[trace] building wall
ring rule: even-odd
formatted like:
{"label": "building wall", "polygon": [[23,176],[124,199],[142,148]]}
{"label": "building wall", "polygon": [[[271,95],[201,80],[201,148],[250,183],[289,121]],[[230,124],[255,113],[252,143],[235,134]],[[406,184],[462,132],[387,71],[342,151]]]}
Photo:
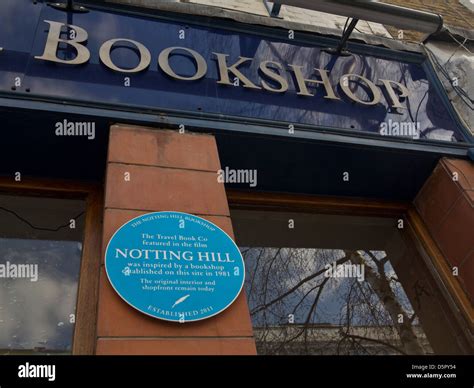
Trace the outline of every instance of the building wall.
{"label": "building wall", "polygon": [[[191,134],[181,135],[175,132],[115,126],[111,130],[108,162],[104,228],[104,241],[108,241],[116,229],[126,221],[148,211],[173,210],[197,214],[214,222],[232,236],[232,229],[224,187],[217,184],[215,173],[220,164],[213,136]],[[243,295],[224,313],[201,323],[177,325],[151,319],[133,310],[115,294],[102,270],[100,291],[97,354],[145,353],[150,354],[190,354],[206,352],[213,354],[255,354],[255,348],[247,304]],[[458,271],[454,280],[459,283],[472,304],[474,300],[474,254],[472,248],[472,232],[474,228],[474,167],[472,162],[445,158],[439,164],[413,203],[416,209],[450,269]],[[458,2],[396,1],[390,3],[443,14],[446,23],[472,29],[469,10]],[[304,23],[320,23],[323,27],[341,29],[347,18],[333,17],[329,18],[309,12],[282,8],[283,19]],[[231,7],[223,0],[191,0],[186,4],[220,7],[243,13],[249,13],[268,18],[260,1],[233,2]],[[418,42],[425,36],[416,32],[404,31],[403,41],[413,40]],[[388,26],[385,31],[381,25],[376,27],[382,35],[388,30],[396,38],[399,30]],[[136,5],[151,4],[146,0],[115,0]],[[460,79],[468,94],[472,94],[465,74]],[[123,182],[124,172],[131,172],[132,182]],[[372,27],[361,24],[359,29],[373,32]],[[444,51],[450,52],[460,46],[455,43]],[[472,123],[468,116],[464,116],[467,126]],[[456,172],[458,179],[452,179]],[[446,87],[450,94],[449,82]]]}
{"label": "building wall", "polygon": [[474,306],[474,162],[457,159],[443,158],[439,163],[432,174],[418,194],[414,202],[415,207],[423,219],[429,232],[436,242],[451,270],[454,278],[460,283],[471,302]]}
{"label": "building wall", "polygon": [[[186,212],[198,215],[215,223],[233,237],[232,225],[224,186],[217,182],[216,171],[221,167],[214,136],[191,133],[181,134],[175,131],[143,128],[126,125],[113,125],[110,134],[104,211],[103,258],[107,243],[118,228],[131,219],[148,212],[170,210]],[[163,355],[180,354],[256,354],[255,342],[249,312],[244,291],[226,311],[212,318],[197,322],[181,324],[162,321],[146,316],[128,305],[118,296],[109,283],[102,263],[100,280],[96,354],[159,354]],[[471,309],[474,298],[474,253],[472,249],[472,231],[474,227],[474,165],[470,162],[457,159],[443,159],[418,195],[413,204],[451,272],[449,276],[462,287],[463,293],[470,299]]]}
{"label": "building wall", "polygon": [[[342,30],[347,19],[346,17],[316,11],[293,7],[282,6],[279,16],[282,20],[311,25],[315,25],[327,28]],[[250,13],[263,16],[269,16],[268,9],[264,4],[263,0],[245,0],[241,1],[229,0],[187,0],[189,3],[214,6],[230,9],[242,12]],[[390,36],[387,30],[381,24],[363,21],[360,21],[357,28],[361,33],[372,34],[388,37]]]}
{"label": "building wall", "polygon": [[[138,7],[160,9],[191,14],[197,14],[215,17],[223,17],[247,23],[255,24],[268,25],[300,31],[311,31],[340,36],[346,21],[346,17],[294,7],[282,6],[278,18],[270,17],[270,12],[262,0],[178,0],[174,1],[136,0],[106,0],[106,2],[124,4]],[[374,37],[391,38],[390,34],[384,26],[380,24],[361,20],[353,34],[359,38],[365,37]]]}
{"label": "building wall", "polygon": [[[474,25],[473,12],[460,0],[449,0],[445,1],[437,0],[381,0],[381,2],[407,7],[424,11],[438,13],[442,15],[447,25],[472,29]],[[105,0],[109,2],[123,3],[136,6],[151,7],[172,6],[172,3],[177,3],[193,5],[200,5],[267,17],[270,15],[263,0],[142,0]],[[279,15],[280,22],[289,21],[315,26],[319,26],[341,30],[347,18],[336,15],[283,5]],[[398,28],[360,20],[356,31],[365,34],[371,34],[398,39]],[[421,42],[426,34],[414,31],[404,31],[403,41]],[[188,12],[193,13],[193,8],[188,8]],[[178,11],[184,7],[176,7]]]}
{"label": "building wall", "polygon": [[380,0],[384,2],[428,12],[433,12],[442,15],[445,25],[449,30],[453,27],[465,30],[464,36],[455,36],[449,31],[445,33],[443,38],[434,36],[425,41],[427,37],[426,34],[414,31],[404,30],[401,37],[397,28],[390,26],[385,26],[393,37],[404,42],[425,42],[425,47],[436,71],[455,109],[467,128],[474,134],[474,103],[466,97],[460,95],[464,92],[472,98],[474,87],[474,82],[471,75],[474,71],[474,54],[472,54],[474,47],[473,37],[474,21],[474,3],[469,3],[469,0],[450,0],[446,1],[418,0]]}
{"label": "building wall", "polygon": [[[129,220],[146,213],[156,211],[177,211],[195,214],[215,223],[233,238],[233,233],[224,185],[217,182],[216,170],[221,169],[214,136],[188,133],[182,134],[175,131],[150,129],[138,127],[113,125],[110,132],[106,184],[102,261],[105,256],[106,245],[117,229]],[[216,316],[202,321],[186,323],[172,323],[148,317],[125,303],[113,289],[108,280],[102,262],[100,280],[96,354],[256,354],[255,346],[249,313],[244,290],[228,309]]]}
{"label": "building wall", "polygon": [[[437,13],[443,16],[444,24],[469,29],[474,29],[474,13],[458,0],[379,0],[382,2],[406,7],[423,11]],[[414,41],[418,42],[422,41],[426,34],[414,31],[404,31],[403,40],[410,41]],[[398,38],[398,28],[390,26],[385,26],[389,32],[394,38]]]}

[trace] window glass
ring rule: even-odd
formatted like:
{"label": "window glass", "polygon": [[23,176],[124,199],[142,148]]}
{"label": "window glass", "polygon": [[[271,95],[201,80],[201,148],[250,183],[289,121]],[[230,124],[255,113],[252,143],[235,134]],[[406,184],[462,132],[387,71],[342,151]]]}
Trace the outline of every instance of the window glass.
{"label": "window glass", "polygon": [[404,240],[397,219],[388,218],[258,211],[252,210],[233,210],[231,215],[235,234],[246,264],[246,279],[245,288],[254,329],[258,354],[434,354],[433,345],[429,340],[442,329],[442,315],[436,305],[436,291],[416,256]]}
{"label": "window glass", "polygon": [[85,203],[81,200],[77,200],[6,195],[0,194],[0,354],[45,353],[70,353],[72,348],[78,282],[81,260]]}

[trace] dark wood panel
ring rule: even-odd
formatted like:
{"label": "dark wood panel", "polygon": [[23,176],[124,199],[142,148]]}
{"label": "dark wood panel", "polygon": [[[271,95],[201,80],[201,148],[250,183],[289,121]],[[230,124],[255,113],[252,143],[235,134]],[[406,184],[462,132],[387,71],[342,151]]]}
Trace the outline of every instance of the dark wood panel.
{"label": "dark wood panel", "polygon": [[87,198],[87,205],[82,258],[76,313],[76,321],[73,345],[73,354],[84,355],[95,353],[98,297],[101,256],[103,213],[103,197],[101,191],[92,191]]}
{"label": "dark wood panel", "polygon": [[227,190],[227,194],[229,205],[233,208],[270,208],[277,210],[305,211],[338,214],[356,214],[365,215],[392,216],[403,215],[411,206],[410,202],[376,201],[370,200],[335,197],[329,197],[275,193],[254,192],[235,190]]}
{"label": "dark wood panel", "polygon": [[60,198],[80,198],[86,200],[86,214],[82,256],[77,297],[76,316],[73,343],[73,354],[94,354],[95,349],[98,294],[101,254],[101,248],[103,209],[103,194],[102,185],[95,183],[73,181],[33,179],[26,178],[18,182],[11,178],[0,177],[0,192],[11,194]]}

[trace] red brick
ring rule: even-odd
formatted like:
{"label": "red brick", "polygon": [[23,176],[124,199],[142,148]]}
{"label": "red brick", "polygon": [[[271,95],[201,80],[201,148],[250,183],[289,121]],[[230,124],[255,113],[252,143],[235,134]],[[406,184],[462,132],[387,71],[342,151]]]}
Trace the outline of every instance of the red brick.
{"label": "red brick", "polygon": [[[106,178],[105,210],[103,236],[104,248],[115,231],[127,221],[145,213],[157,211],[179,211],[199,215],[214,223],[233,237],[232,228],[224,185],[217,182],[218,156],[215,140],[211,136],[191,135],[180,135],[174,132],[115,126],[111,130],[111,136]],[[256,354],[250,316],[244,291],[229,308],[214,317],[199,322],[179,324],[151,318],[130,306],[112,289],[102,266],[100,280],[96,354]],[[124,181],[125,171],[130,174],[130,181]]]}
{"label": "red brick", "polygon": [[203,339],[199,338],[185,339],[110,339],[100,338],[97,343],[97,354],[102,355],[252,355],[256,354],[256,348],[253,340],[245,338],[240,339]]}
{"label": "red brick", "polygon": [[463,196],[454,204],[441,225],[432,232],[433,236],[451,266],[459,266],[473,248],[474,244],[474,209],[472,204]]}
{"label": "red brick", "polygon": [[177,131],[154,129],[147,129],[139,127],[123,125],[115,125],[111,127],[108,156],[109,162],[118,162],[123,163],[199,170],[216,171],[220,168],[220,164],[215,140],[213,136],[204,134],[188,133],[181,134]]}
{"label": "red brick", "polygon": [[[105,250],[108,243],[115,232],[124,224],[132,219],[144,214],[149,213],[149,211],[141,211],[118,209],[106,209],[104,213],[104,225],[102,251],[102,263],[104,260]],[[213,223],[222,229],[234,240],[234,236],[230,217],[222,216],[214,216],[194,214],[205,219]],[[158,209],[154,211],[162,211]]]}
{"label": "red brick", "polygon": [[205,320],[180,324],[161,320],[148,316],[128,305],[114,290],[109,281],[102,267],[100,285],[100,294],[98,316],[98,337],[184,337],[252,337],[253,333],[245,294],[243,290],[234,303],[221,313]]}
{"label": "red brick", "polygon": [[450,209],[456,201],[462,194],[461,189],[453,181],[447,170],[439,163],[432,174],[425,183],[423,187],[415,199],[414,204],[425,223],[429,231],[432,233],[438,228]]}
{"label": "red brick", "polygon": [[[427,0],[381,0],[381,2],[388,3],[395,5],[402,6],[414,9],[441,14],[445,25],[460,27],[468,29],[472,29],[473,27],[474,13],[461,4],[459,0],[452,1],[452,0],[441,1]],[[426,33],[408,30],[404,30],[404,40],[422,42],[426,37]],[[387,25],[384,26],[396,40],[398,36],[398,29],[399,28]]]}
{"label": "red brick", "polygon": [[468,295],[470,299],[472,304],[474,305],[474,245],[470,253],[464,260],[462,264],[459,269],[459,277],[462,285]]}
{"label": "red brick", "polygon": [[[207,172],[131,165],[108,163],[107,174],[105,208],[115,208],[154,211],[158,210],[179,211],[188,213],[229,216],[229,210],[224,185],[217,182],[217,173]],[[127,171],[130,175],[130,181],[125,181],[124,176]]]}
{"label": "red brick", "polygon": [[472,204],[474,204],[474,190],[467,190],[464,192],[467,197]]}
{"label": "red brick", "polygon": [[453,159],[443,158],[442,162],[445,167],[449,172],[452,177],[454,172],[458,172],[458,180],[457,182],[464,191],[469,190],[474,190],[474,164],[470,161],[458,159]]}

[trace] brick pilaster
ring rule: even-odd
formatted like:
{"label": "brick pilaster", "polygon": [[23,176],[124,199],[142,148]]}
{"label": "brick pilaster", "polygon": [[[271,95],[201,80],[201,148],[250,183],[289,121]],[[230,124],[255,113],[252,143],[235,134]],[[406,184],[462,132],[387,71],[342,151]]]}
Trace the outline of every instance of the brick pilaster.
{"label": "brick pilaster", "polygon": [[[115,231],[125,222],[142,214],[155,211],[179,211],[198,215],[214,223],[233,237],[233,233],[224,185],[217,182],[216,171],[221,168],[214,136],[192,133],[180,134],[175,131],[150,129],[125,125],[111,126],[107,167],[103,243],[103,258],[106,245]],[[100,284],[96,354],[256,354],[249,312],[244,291],[229,308],[217,316],[201,321],[181,324],[163,321],[145,315],[126,304],[115,292],[110,285],[102,264]],[[130,173],[130,182],[124,179],[126,173]]]}
{"label": "brick pilaster", "polygon": [[473,304],[474,302],[474,163],[464,160],[443,158],[439,163],[415,199],[414,203],[428,230],[451,268],[458,267],[458,280]]}

